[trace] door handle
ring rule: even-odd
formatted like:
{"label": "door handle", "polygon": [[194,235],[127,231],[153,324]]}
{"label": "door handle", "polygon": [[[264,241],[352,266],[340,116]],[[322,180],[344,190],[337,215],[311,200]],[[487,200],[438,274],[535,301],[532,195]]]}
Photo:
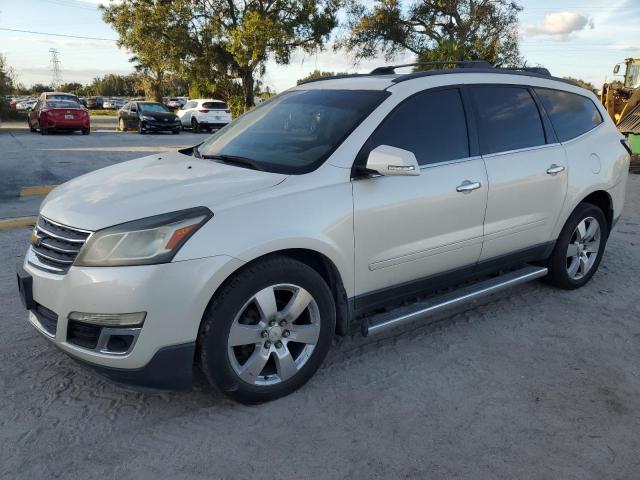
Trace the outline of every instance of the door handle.
{"label": "door handle", "polygon": [[479,182],[472,182],[466,179],[463,183],[456,188],[456,191],[460,193],[469,193],[474,190],[481,188],[481,183]]}
{"label": "door handle", "polygon": [[565,170],[565,167],[554,164],[552,164],[546,171],[547,174],[554,176],[559,173]]}

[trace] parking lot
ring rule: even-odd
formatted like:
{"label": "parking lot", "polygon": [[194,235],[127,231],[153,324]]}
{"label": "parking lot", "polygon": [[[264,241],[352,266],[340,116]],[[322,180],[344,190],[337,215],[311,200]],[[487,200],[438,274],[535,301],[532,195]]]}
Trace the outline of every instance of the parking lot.
{"label": "parking lot", "polygon": [[[624,215],[611,237],[600,269],[591,282],[578,291],[561,291],[535,281],[415,328],[405,327],[379,337],[337,337],[325,365],[307,385],[290,396],[265,405],[248,407],[228,401],[198,378],[192,393],[145,393],[122,388],[99,378],[48,344],[28,323],[15,286],[15,263],[23,257],[31,230],[26,227],[0,231],[0,309],[3,325],[0,344],[0,478],[229,479],[269,478],[370,479],[376,478],[483,479],[629,479],[638,477],[640,440],[640,174],[629,177]],[[95,169],[157,151],[193,145],[207,136],[184,132],[178,136],[95,132],[90,135],[40,135],[0,129],[0,218],[35,215],[42,196],[24,188],[53,185]]]}

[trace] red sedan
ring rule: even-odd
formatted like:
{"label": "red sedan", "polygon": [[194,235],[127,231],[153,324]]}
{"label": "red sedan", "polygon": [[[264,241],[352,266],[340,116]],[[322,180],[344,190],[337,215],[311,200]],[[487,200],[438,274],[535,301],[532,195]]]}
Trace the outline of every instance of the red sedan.
{"label": "red sedan", "polygon": [[88,112],[83,106],[76,102],[67,100],[46,100],[40,99],[33,108],[28,112],[28,123],[29,127],[32,132],[39,130],[41,134],[45,135],[51,131],[60,130],[70,131],[81,130],[82,134],[86,135],[90,133],[90,118]]}

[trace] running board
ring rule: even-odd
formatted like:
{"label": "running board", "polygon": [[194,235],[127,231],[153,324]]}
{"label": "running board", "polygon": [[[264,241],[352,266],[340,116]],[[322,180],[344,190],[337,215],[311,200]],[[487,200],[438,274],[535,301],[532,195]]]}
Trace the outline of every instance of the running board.
{"label": "running board", "polygon": [[485,280],[476,283],[408,306],[400,307],[391,311],[375,315],[364,319],[362,325],[362,334],[366,336],[380,333],[405,323],[426,318],[447,309],[459,306],[489,295],[499,292],[508,288],[522,284],[547,275],[548,271],[546,267],[527,266],[518,270]]}

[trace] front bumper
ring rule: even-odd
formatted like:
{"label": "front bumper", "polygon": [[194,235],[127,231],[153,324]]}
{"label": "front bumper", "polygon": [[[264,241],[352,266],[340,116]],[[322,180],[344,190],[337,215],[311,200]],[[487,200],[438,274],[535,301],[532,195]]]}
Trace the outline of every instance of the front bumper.
{"label": "front bumper", "polygon": [[[155,265],[120,267],[71,267],[65,275],[45,272],[25,262],[18,270],[19,283],[29,314],[29,322],[48,340],[75,359],[96,369],[104,375],[117,381],[153,388],[183,389],[190,385],[195,345],[201,318],[213,293],[230,273],[244,262],[227,256],[215,256],[206,258]],[[105,353],[100,350],[82,347],[73,341],[68,314],[73,311],[99,313],[148,312],[132,349],[126,355]],[[47,322],[53,318],[53,327]]]}
{"label": "front bumper", "polygon": [[159,122],[143,121],[143,129],[149,131],[177,131],[182,129],[181,122]]}

